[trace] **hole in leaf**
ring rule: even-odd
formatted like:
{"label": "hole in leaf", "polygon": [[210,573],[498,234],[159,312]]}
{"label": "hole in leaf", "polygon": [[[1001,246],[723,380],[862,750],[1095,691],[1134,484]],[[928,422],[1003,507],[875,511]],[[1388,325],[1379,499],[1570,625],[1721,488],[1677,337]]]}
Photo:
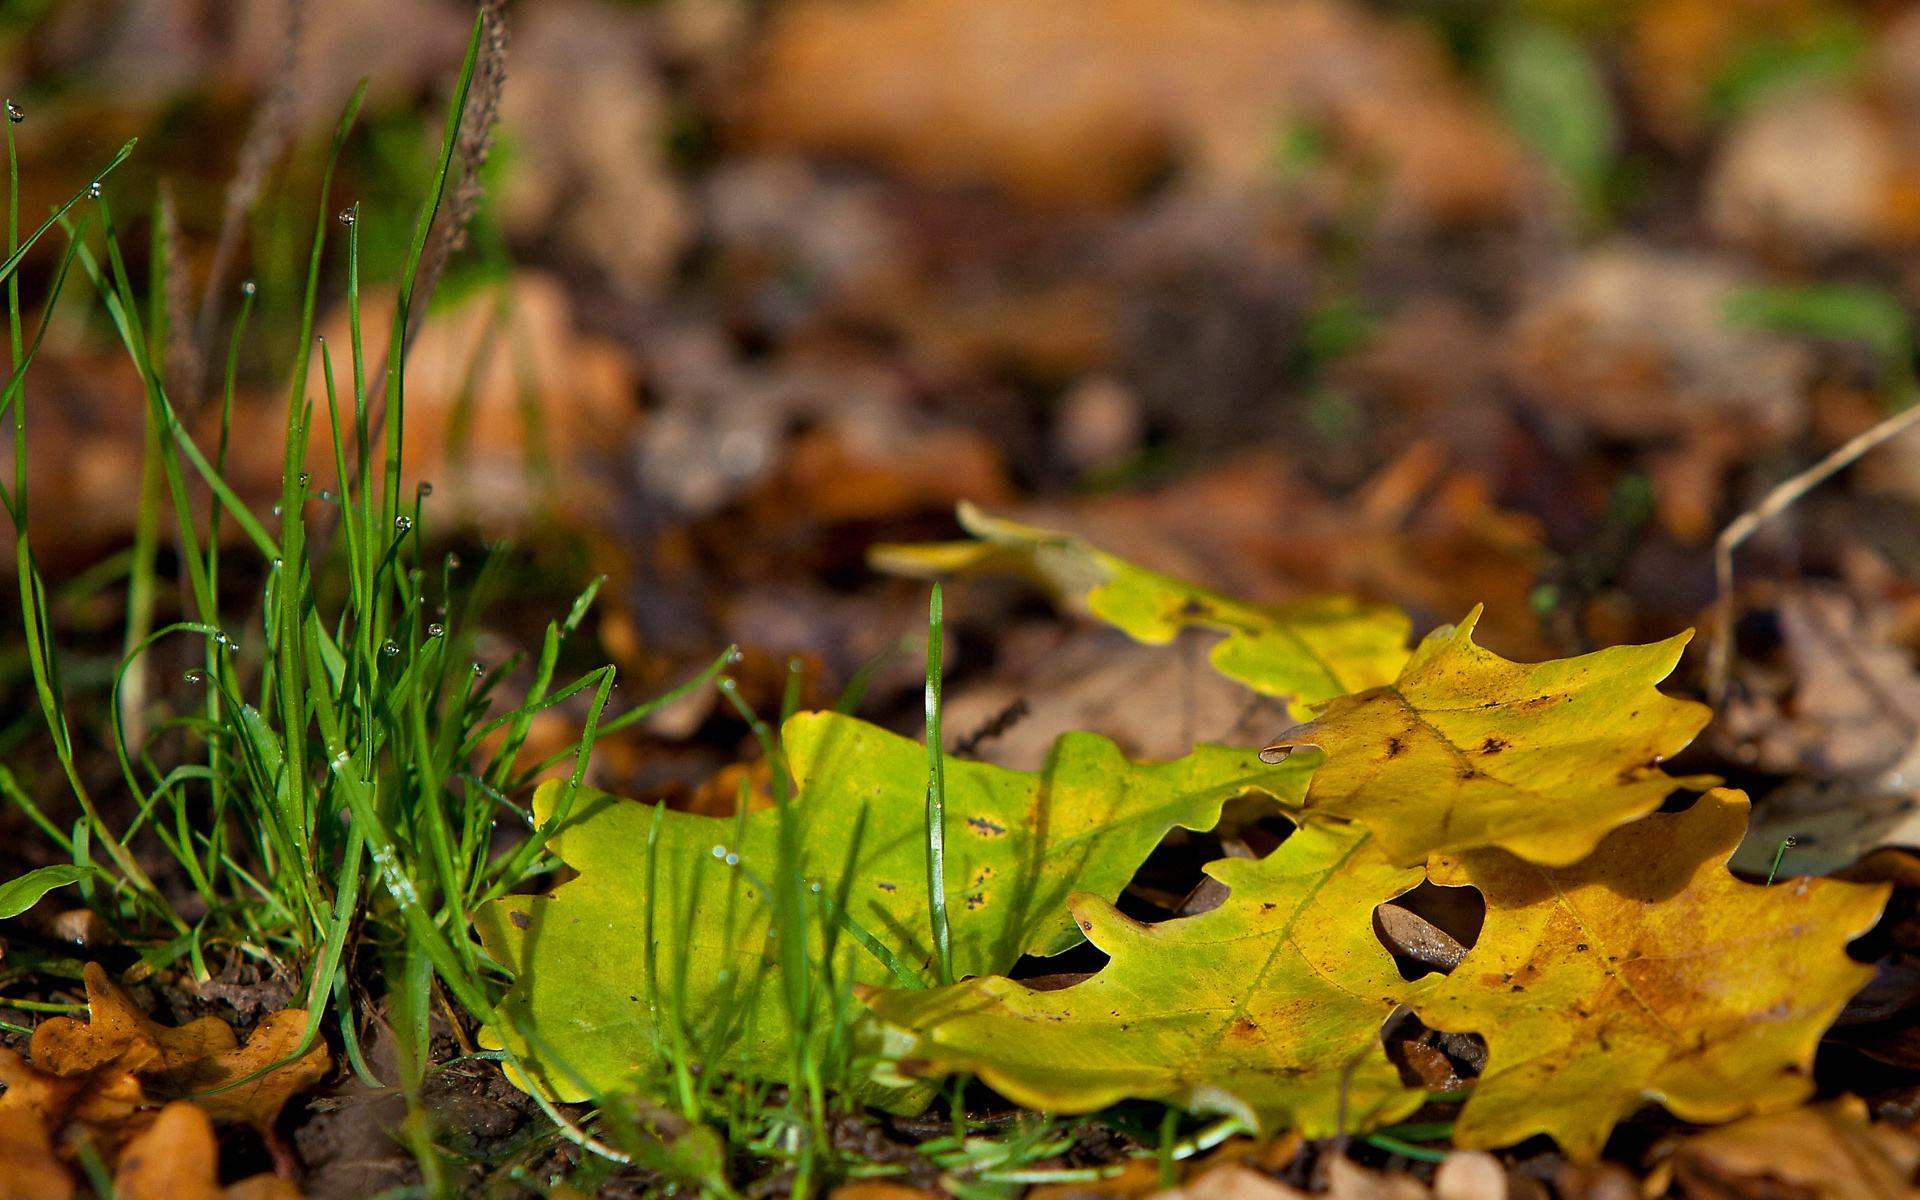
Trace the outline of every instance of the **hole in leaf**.
{"label": "hole in leaf", "polygon": [[1485,918],[1485,902],[1479,890],[1471,887],[1440,887],[1425,881],[1418,887],[1374,909],[1374,930],[1377,938],[1394,958],[1403,979],[1414,980],[1431,973],[1449,974],[1476,942]]}
{"label": "hole in leaf", "polygon": [[1387,1056],[1397,1067],[1405,1085],[1440,1092],[1457,1092],[1484,1070],[1487,1060],[1487,1047],[1484,1039],[1476,1033],[1452,1033],[1432,1029],[1424,1025],[1411,1010],[1402,1008],[1382,1027],[1381,1036]]}
{"label": "hole in leaf", "polygon": [[1147,858],[1116,904],[1125,915],[1144,923],[1155,923],[1178,917],[1197,915],[1216,907],[1225,900],[1229,889],[1203,872],[1205,863],[1228,857],[1262,859],[1283,844],[1296,827],[1269,797],[1249,793],[1226,803],[1216,828],[1206,831],[1171,830]]}

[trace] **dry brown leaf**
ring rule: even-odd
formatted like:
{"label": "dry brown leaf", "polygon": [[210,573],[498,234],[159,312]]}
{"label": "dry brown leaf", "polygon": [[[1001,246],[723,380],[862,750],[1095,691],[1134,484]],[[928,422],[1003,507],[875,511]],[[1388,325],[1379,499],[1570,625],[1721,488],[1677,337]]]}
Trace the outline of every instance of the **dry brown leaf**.
{"label": "dry brown leaf", "polygon": [[[424,481],[436,489],[430,511],[436,518],[510,524],[529,519],[552,505],[583,519],[603,512],[615,462],[624,462],[627,438],[640,417],[634,394],[637,368],[617,346],[580,331],[564,287],[550,275],[522,270],[504,285],[481,288],[458,305],[425,321],[407,361],[403,485],[409,492]],[[343,308],[323,323],[351,468],[353,364],[347,314]],[[308,450],[314,491],[335,488],[333,437],[317,353],[312,372],[318,394]],[[363,328],[378,331],[390,320],[392,298],[362,301]],[[280,443],[269,438],[252,457],[271,455],[277,477]],[[381,339],[373,339],[367,370],[379,368]],[[247,444],[235,439],[235,459],[247,459]],[[368,388],[378,396],[382,381],[371,379]]]}
{"label": "dry brown leaf", "polygon": [[37,1069],[11,1050],[0,1049],[0,1082],[7,1086],[0,1098],[0,1112],[29,1113],[48,1133],[63,1159],[74,1159],[76,1143],[85,1140],[110,1160],[126,1140],[140,1132],[151,1118],[150,1101],[136,1075],[112,1061],[68,1078]]}
{"label": "dry brown leaf", "polygon": [[1887,1126],[1870,1124],[1865,1103],[1850,1094],[1828,1102],[1773,1115],[1753,1117],[1678,1141],[1673,1148],[1673,1175],[1688,1196],[1759,1195],[1789,1194],[1814,1200],[1907,1200],[1920,1195],[1912,1180],[1920,1161],[1920,1141]]}
{"label": "dry brown leaf", "polygon": [[1694,145],[1705,135],[1711,121],[1710,90],[1713,82],[1742,49],[1764,40],[1788,40],[1816,32],[1845,10],[1833,0],[1647,0],[1627,7],[1627,76],[1644,120],[1655,134],[1677,148]]}
{"label": "dry brown leaf", "polygon": [[1230,1163],[1213,1169],[1178,1188],[1158,1193],[1153,1200],[1306,1200],[1307,1194],[1250,1167],[1236,1163]]}
{"label": "dry brown leaf", "polygon": [[1509,370],[1517,386],[1537,404],[1607,436],[1679,445],[1654,460],[1656,505],[1661,521],[1674,535],[1698,542],[1715,529],[1720,476],[1733,461],[1796,436],[1806,425],[1810,352],[1791,339],[1735,325],[1724,315],[1723,302],[1744,276],[1715,258],[1658,252],[1629,243],[1613,243],[1589,252],[1559,284],[1522,310],[1509,332]]}
{"label": "dry brown leaf", "polygon": [[1761,664],[1742,665],[1740,694],[1730,702],[1721,718],[1719,740],[1730,755],[1770,772],[1793,776],[1756,805],[1754,824],[1733,863],[1755,874],[1771,871],[1777,854],[1781,874],[1830,874],[1882,844],[1920,844],[1920,819],[1914,815],[1920,788],[1920,682],[1912,652],[1895,641],[1895,613],[1828,587],[1798,586],[1782,590],[1775,605],[1785,649],[1784,671]]}
{"label": "dry brown leaf", "polygon": [[832,152],[873,154],[919,177],[942,183],[989,182],[1043,203],[1122,204],[1169,159],[1185,160],[1202,181],[1237,189],[1271,180],[1275,133],[1295,124],[1325,130],[1349,173],[1386,165],[1386,216],[1406,223],[1436,224],[1511,212],[1517,190],[1519,157],[1507,135],[1449,74],[1435,46],[1408,30],[1382,23],[1357,6],[1326,0],[1253,6],[1217,0],[890,0],[878,3],[814,0],[777,9],[750,107],[751,124],[762,141]]}
{"label": "dry brown leaf", "polygon": [[1920,160],[1910,148],[1911,131],[1887,108],[1855,90],[1834,87],[1810,93],[1798,88],[1754,108],[1726,135],[1710,168],[1704,191],[1704,217],[1709,230],[1724,240],[1762,248],[1791,250],[1804,257],[1821,258],[1843,250],[1911,245],[1920,235]]}
{"label": "dry brown leaf", "polygon": [[1341,1154],[1334,1154],[1328,1164],[1328,1200],[1428,1200],[1429,1189],[1413,1176],[1402,1172],[1380,1172],[1367,1169]]}
{"label": "dry brown leaf", "polygon": [[1433,1200],[1508,1200],[1507,1168],[1493,1155],[1485,1151],[1469,1150],[1456,1150],[1448,1153],[1435,1172],[1433,1180]]}
{"label": "dry brown leaf", "polygon": [[946,703],[945,727],[949,751],[1024,699],[1027,711],[1001,733],[978,741],[972,757],[1016,770],[1039,770],[1055,738],[1070,730],[1085,730],[1113,739],[1130,757],[1142,761],[1166,761],[1186,755],[1198,742],[1258,747],[1273,729],[1288,723],[1284,701],[1262,695],[1207,665],[1207,649],[1217,636],[1189,630],[1167,646],[1140,645],[1111,630],[1088,628],[1059,635],[1049,628],[1022,640],[1034,643],[1027,662],[1011,661],[997,677],[957,690]]}
{"label": "dry brown leaf", "polygon": [[1351,496],[1331,502],[1276,452],[1249,451],[1204,474],[1148,494],[1112,494],[1075,505],[1037,504],[999,512],[1014,521],[1078,535],[1119,559],[1250,602],[1271,605],[1331,591],[1401,606],[1423,625],[1457,620],[1478,602],[1487,606],[1480,634],[1488,648],[1516,660],[1533,661],[1555,657],[1526,601],[1546,560],[1543,528],[1534,517],[1499,510],[1484,477],[1451,467],[1446,452],[1434,443],[1414,444]]}
{"label": "dry brown leaf", "polygon": [[501,101],[501,132],[513,148],[498,199],[502,225],[516,238],[553,238],[565,251],[596,266],[626,291],[652,290],[672,268],[692,230],[692,215],[676,177],[666,162],[668,101],[650,61],[645,16],[612,4],[563,0],[529,7],[514,17],[510,68]]}
{"label": "dry brown leaf", "polygon": [[[179,1095],[213,1090],[279,1061],[298,1047],[306,1024],[306,1011],[289,1008],[265,1017],[243,1048],[226,1022],[210,1016],[173,1029],[148,1019],[96,962],[84,968],[89,1005],[88,1021],[53,1016],[36,1027],[29,1048],[32,1061],[0,1048],[1,1111],[31,1112],[70,1158],[73,1143],[87,1138],[110,1163],[153,1122],[153,1104],[144,1085],[150,1083],[159,1093]],[[292,1162],[272,1127],[288,1098],[312,1086],[332,1065],[325,1043],[317,1042],[304,1056],[256,1081],[202,1100],[213,1121],[250,1125],[259,1131],[278,1161]]]}
{"label": "dry brown leaf", "polygon": [[37,1115],[27,1107],[0,1104],[0,1165],[0,1200],[71,1200],[75,1190],[73,1179],[55,1156],[45,1127]]}
{"label": "dry brown leaf", "polygon": [[296,1187],[271,1174],[247,1178],[223,1190],[217,1182],[218,1152],[212,1119],[198,1106],[188,1101],[174,1101],[163,1107],[147,1131],[126,1145],[114,1179],[115,1200],[301,1200]]}
{"label": "dry brown leaf", "polygon": [[[243,1047],[231,1047],[189,1060],[169,1075],[172,1090],[194,1095],[215,1090],[278,1062],[298,1050],[309,1017],[304,1009],[290,1008],[269,1015],[258,1024]],[[288,1100],[315,1085],[331,1068],[332,1060],[324,1040],[317,1039],[309,1049],[293,1061],[253,1081],[214,1095],[199,1096],[196,1101],[216,1123],[248,1124],[258,1130],[271,1146],[276,1143],[273,1126]]]}

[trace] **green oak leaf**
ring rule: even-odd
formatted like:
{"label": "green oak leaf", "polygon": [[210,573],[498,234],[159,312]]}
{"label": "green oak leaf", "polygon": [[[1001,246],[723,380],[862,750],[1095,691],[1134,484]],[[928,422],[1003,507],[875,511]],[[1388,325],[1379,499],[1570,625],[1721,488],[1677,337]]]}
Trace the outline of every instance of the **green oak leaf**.
{"label": "green oak leaf", "polygon": [[1167,644],[1184,628],[1205,627],[1227,634],[1210,652],[1215,669],[1263,694],[1292,697],[1295,719],[1307,719],[1306,705],[1393,682],[1408,658],[1409,618],[1393,606],[1363,605],[1347,597],[1322,597],[1281,605],[1251,605],[1140,567],[1100,550],[1079,537],[994,518],[963,502],[957,511],[961,522],[978,542],[875,546],[868,557],[875,569],[918,578],[1012,573],[1036,579],[1065,601],[1117,627],[1144,644]]}
{"label": "green oak leaf", "polygon": [[1379,1032],[1408,989],[1372,930],[1372,908],[1419,884],[1422,871],[1393,865],[1362,826],[1319,823],[1301,828],[1264,860],[1221,859],[1204,868],[1232,890],[1219,909],[1152,925],[1137,924],[1095,895],[1077,894],[1068,901],[1081,928],[1112,960],[1089,979],[1061,990],[1036,991],[1004,978],[981,978],[938,989],[868,991],[862,995],[872,1012],[896,1034],[899,1071],[925,1076],[958,1071],[973,1073],[1010,1099],[1036,1109],[1066,1113],[1094,1111],[1125,1098],[1158,1100],[1195,1110],[1234,1112],[1270,1133],[1290,1126],[1313,1138],[1393,1123],[1420,1106],[1425,1094],[1406,1088],[1384,1052]]}
{"label": "green oak leaf", "polygon": [[[788,1062],[788,1014],[773,941],[772,910],[762,893],[778,868],[779,812],[763,811],[732,819],[662,812],[653,849],[656,808],[588,790],[548,847],[580,875],[545,897],[511,896],[483,907],[474,919],[489,953],[516,978],[503,1003],[504,1026],[491,1032],[535,1063],[553,1094],[577,1100],[659,1076],[665,1044],[677,1037],[706,1067],[784,1081]],[[948,758],[946,766],[946,889],[955,976],[1005,973],[1023,954],[1054,955],[1082,940],[1064,905],[1075,890],[1115,898],[1168,829],[1213,827],[1226,800],[1255,791],[1292,806],[1303,796],[1310,765],[1263,766],[1253,751],[1204,745],[1174,763],[1135,764],[1104,738],[1072,732],[1058,739],[1043,770],[1029,773]],[[926,894],[925,746],[850,717],[823,712],[793,717],[782,742],[799,790],[791,814],[798,824],[803,876],[822,885],[806,915],[810,957],[818,961],[857,828],[861,834],[846,891],[849,915],[911,972],[927,973],[933,960]],[[832,965],[835,985],[901,983],[874,954],[841,935]],[[534,798],[540,820],[551,813],[559,785],[549,783]],[[648,976],[649,928],[659,979]],[[537,1045],[515,1031],[533,1028]]]}

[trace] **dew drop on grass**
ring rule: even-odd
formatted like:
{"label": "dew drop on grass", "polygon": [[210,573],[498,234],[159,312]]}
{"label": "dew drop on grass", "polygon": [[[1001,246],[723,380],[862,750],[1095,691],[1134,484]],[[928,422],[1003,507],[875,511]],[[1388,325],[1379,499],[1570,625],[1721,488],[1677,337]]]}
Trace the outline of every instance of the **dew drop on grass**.
{"label": "dew drop on grass", "polygon": [[724,845],[716,845],[712,851],[712,856],[718,859],[725,859],[727,851]]}
{"label": "dew drop on grass", "polygon": [[421,481],[417,486],[417,495],[421,497],[431,496],[434,491],[434,487],[432,483],[427,481]]}
{"label": "dew drop on grass", "polygon": [[725,857],[725,863],[730,866],[736,866],[739,862],[741,857],[736,853],[728,853]]}
{"label": "dew drop on grass", "polygon": [[404,534],[412,529],[412,521],[410,517],[402,515],[395,518],[394,526],[397,531]]}
{"label": "dew drop on grass", "polygon": [[89,198],[98,199],[102,194],[102,186],[98,180],[89,185],[87,194]]}
{"label": "dew drop on grass", "polygon": [[427,626],[426,633],[429,638],[438,638],[443,636],[445,632],[444,625],[437,623],[432,623]]}
{"label": "dew drop on grass", "polygon": [[483,664],[479,662],[475,662],[472,666],[472,672],[477,678],[485,673],[485,668]]}
{"label": "dew drop on grass", "polygon": [[382,647],[382,654],[389,657],[396,656],[399,652],[399,647],[393,640],[387,640]]}
{"label": "dew drop on grass", "polygon": [[189,684],[197,684],[203,682],[206,677],[205,671],[198,668],[188,669],[184,674],[184,681]]}
{"label": "dew drop on grass", "polygon": [[448,569],[458,569],[462,565],[461,560],[457,554],[449,553],[446,557],[445,564]]}
{"label": "dew drop on grass", "polygon": [[344,226],[350,227],[354,225],[356,220],[356,215],[354,209],[349,208],[341,211],[338,216],[340,223]]}
{"label": "dew drop on grass", "polygon": [[[275,516],[281,516],[283,513],[283,506],[277,503],[272,506],[272,514]],[[277,559],[275,564],[278,565]]]}
{"label": "dew drop on grass", "polygon": [[317,494],[317,498],[324,502],[333,502],[336,498],[333,492],[328,489],[323,489]]}
{"label": "dew drop on grass", "polygon": [[240,289],[242,294],[246,296],[251,296],[257,293],[257,285],[254,280],[250,279],[242,283]]}
{"label": "dew drop on grass", "polygon": [[24,121],[25,115],[23,111],[15,104],[9,100],[6,105],[7,116],[10,122],[18,124]]}
{"label": "dew drop on grass", "polygon": [[307,486],[311,478],[310,473],[302,472],[298,477],[297,481],[303,489]]}

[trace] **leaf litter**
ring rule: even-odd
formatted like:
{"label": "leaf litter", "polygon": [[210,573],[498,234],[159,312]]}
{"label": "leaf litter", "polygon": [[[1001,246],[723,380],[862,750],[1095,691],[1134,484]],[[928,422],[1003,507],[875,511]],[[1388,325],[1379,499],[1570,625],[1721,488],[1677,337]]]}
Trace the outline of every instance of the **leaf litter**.
{"label": "leaf litter", "polygon": [[[266,1017],[242,1046],[228,1023],[211,1015],[177,1028],[159,1025],[146,1016],[96,962],[85,964],[88,1020],[49,1017],[34,1029],[27,1056],[0,1047],[0,1080],[8,1085],[0,1100],[0,1145],[11,1146],[32,1186],[48,1189],[27,1196],[71,1195],[70,1168],[91,1154],[133,1180],[135,1196],[199,1195],[217,1192],[212,1172],[214,1124],[250,1126],[259,1133],[283,1171],[293,1171],[293,1158],[276,1133],[275,1123],[289,1099],[308,1090],[332,1069],[332,1058],[323,1041],[295,1057],[308,1019],[305,1010],[287,1008]],[[235,1194],[258,1200],[295,1193],[260,1185]],[[168,1097],[197,1096],[193,1102],[163,1102]],[[228,1089],[202,1098],[199,1092]]]}
{"label": "leaf litter", "polygon": [[[476,470],[447,455],[442,494],[468,489],[544,543],[550,483],[613,584],[588,625],[630,679],[655,680],[732,639],[840,682],[897,633],[915,591],[855,575],[866,542],[954,536],[941,511],[961,496],[1056,529],[1268,609],[1331,593],[1400,606],[1421,631],[1487,603],[1475,639],[1522,662],[1665,638],[1700,618],[1700,538],[1775,475],[1872,423],[1886,404],[1870,345],[1751,319],[1746,284],[1907,279],[1918,20],[1870,5],[1648,4],[1593,20],[1531,9],[1439,22],[1423,6],[1388,17],[1334,0],[1263,14],[1212,4],[1014,5],[888,0],[869,12],[808,0],[761,21],[730,0],[678,0],[637,11],[579,0],[518,16],[498,198],[514,255],[567,280],[562,334],[488,352]],[[1819,666],[1776,657],[1739,699],[1779,699],[1759,762],[1694,746],[1674,774],[1726,773],[1783,820],[1758,820],[1733,865],[1747,881],[1833,869],[1903,832],[1881,818],[1911,798],[1868,761],[1841,765],[1845,721],[1814,722]],[[1186,722],[1183,683],[1220,629],[1185,629],[1150,670],[1086,671],[1069,713],[1042,703],[1061,677],[1008,672],[1007,615],[1053,629],[1028,598],[988,586],[956,641],[963,689],[991,658],[1000,694],[947,732],[956,750],[1019,698],[1033,700],[1020,767],[1039,769],[1061,728],[1102,722],[1129,758],[1172,758],[1234,729],[1241,693],[1223,687]],[[1911,587],[1912,439],[1888,446],[1749,545],[1742,590],[1734,610],[1768,609],[1769,589],[1837,575],[1873,623]],[[46,417],[79,426],[32,456],[48,562],[132,528],[130,489],[96,486],[139,472],[141,387],[66,323]],[[196,69],[270,87],[275,32],[253,13],[238,37],[131,8],[99,25],[116,121],[192,110]],[[459,15],[356,0],[319,11],[297,104],[317,113],[361,73],[425,96]],[[770,764],[734,764],[741,724],[706,706],[668,736],[611,738],[589,768],[600,787],[724,815],[742,773],[771,801]],[[1878,968],[1822,1051],[1824,1091],[1877,1088],[1875,1129],[1914,1119],[1901,1075],[1850,1069],[1865,1048],[1897,1057],[1898,1000],[1912,888],[1903,883],[1882,927],[1854,949]],[[462,279],[442,303],[441,407],[457,430],[466,344],[495,300],[530,310],[553,274],[506,270],[495,230],[477,229],[483,285]],[[1169,835],[1114,902],[1129,917],[1206,916],[1182,898],[1209,846],[1251,864],[1278,839],[1232,823]],[[1429,880],[1373,913],[1404,984],[1436,988],[1492,935],[1447,920]],[[1642,1113],[1608,1152],[1693,1196],[1870,1186],[1768,1156],[1763,1135],[1740,1170],[1715,1174],[1633,1156],[1665,1118]],[[1240,1182],[1357,1195],[1418,1193],[1406,1166],[1363,1138],[1350,1151],[1385,1175],[1308,1146],[1295,1165],[1259,1157]],[[1574,133],[1612,130],[1571,177],[1542,112],[1495,115],[1542,45],[1605,85],[1546,116]],[[1456,1150],[1433,1186],[1515,1196],[1607,1194],[1524,1149],[1525,1180]],[[1402,1015],[1384,1036],[1402,1071],[1422,1046],[1436,1086],[1453,1093],[1492,1069],[1455,1035]],[[29,171],[83,126],[43,87],[22,132]],[[60,625],[110,653],[113,594],[55,600]],[[909,734],[918,681],[902,671],[877,683],[862,714]],[[29,31],[24,72],[92,64],[52,23]],[[1885,660],[1896,680],[1912,633],[1875,627],[1827,665]],[[1100,207],[1096,220],[941,184],[984,176],[1019,194]],[[583,454],[567,411],[590,397],[612,454]],[[820,402],[755,401],[829,360]],[[1269,740],[1291,696],[1266,694],[1236,744]],[[269,474],[275,437],[241,417],[234,448]],[[1851,696],[1870,757],[1912,741],[1896,734]],[[28,978],[48,929],[26,922],[7,974]],[[1601,507],[1649,479],[1645,530]],[[848,421],[843,400],[875,375],[888,382]],[[388,109],[379,137],[409,142],[411,113]],[[578,702],[555,716],[557,751],[585,716]],[[1419,307],[1436,302],[1457,312],[1419,337]],[[369,250],[387,237],[372,202],[361,216]],[[196,243],[195,186],[181,191],[190,254]],[[1579,834],[1610,840],[1673,812]],[[1102,691],[1129,693],[1123,720],[1098,709]],[[482,656],[506,662],[517,637],[505,629]],[[1466,845],[1424,866],[1501,853]],[[1904,328],[1900,283],[1878,294]],[[34,843],[21,869],[65,859]],[[1881,1192],[1912,1178],[1895,1153]],[[1366,362],[1405,337],[1398,362]],[[1514,229],[1474,223],[1517,210]]]}

